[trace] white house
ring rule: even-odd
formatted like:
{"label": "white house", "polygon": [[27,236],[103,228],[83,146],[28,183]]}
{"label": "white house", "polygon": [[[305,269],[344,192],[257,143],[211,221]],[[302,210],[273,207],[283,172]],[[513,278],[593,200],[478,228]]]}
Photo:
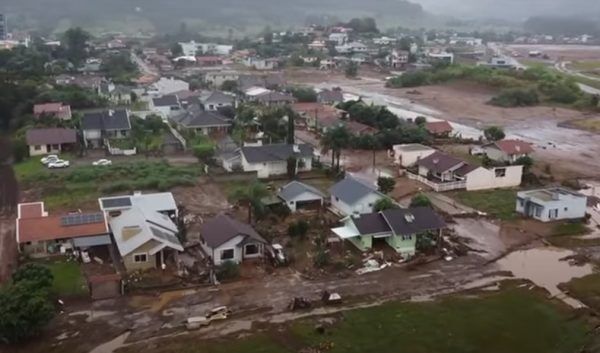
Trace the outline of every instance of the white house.
{"label": "white house", "polygon": [[312,170],[312,165],[313,149],[310,145],[304,144],[299,145],[283,144],[269,144],[271,145],[253,146],[245,146],[240,149],[241,161],[241,166],[244,171],[256,171],[259,178],[267,178],[273,175],[285,175],[287,172],[287,162],[290,157],[297,157],[297,172],[304,171],[308,171]]}
{"label": "white house", "polygon": [[264,247],[267,242],[249,225],[238,221],[227,215],[220,214],[201,225],[200,229],[201,245],[203,249],[209,256],[215,266],[221,265],[225,262],[230,261],[238,264],[247,259],[254,259],[264,257]]}
{"label": "white house", "polygon": [[153,111],[166,118],[173,114],[177,113],[181,110],[181,106],[178,97],[172,94],[156,98],[150,99],[149,110]]}
{"label": "white house", "polygon": [[529,156],[534,151],[531,144],[521,140],[514,140],[504,139],[506,140],[497,141],[483,146],[483,149],[488,158],[497,161],[515,163],[519,158]]}
{"label": "white house", "polygon": [[159,96],[163,95],[167,95],[182,91],[189,91],[189,83],[172,77],[170,78],[161,77],[158,81],[152,84],[148,91],[149,94],[154,94]]}
{"label": "white house", "polygon": [[30,129],[26,131],[26,142],[29,147],[29,155],[32,156],[48,154],[52,153],[57,154],[65,150],[74,150],[77,142],[77,135],[75,130],[63,128],[43,128],[39,129]]}
{"label": "white house", "polygon": [[318,208],[323,206],[323,202],[325,195],[320,191],[314,187],[298,181],[292,181],[281,188],[277,195],[281,199],[283,200],[291,212],[296,212],[298,209],[316,207]]}
{"label": "white house", "polygon": [[337,45],[341,45],[345,44],[348,40],[348,34],[346,33],[331,33],[328,38],[329,42],[333,42]]}
{"label": "white house", "polygon": [[544,222],[569,219],[581,219],[585,217],[587,205],[587,196],[564,188],[557,187],[552,188],[523,191],[517,192],[516,211],[521,214]]}
{"label": "white house", "polygon": [[429,155],[433,154],[436,150],[430,147],[414,143],[416,144],[406,144],[394,145],[393,147],[395,162],[395,164],[401,165],[403,167],[408,167],[413,165],[422,158],[428,157]]}
{"label": "white house", "polygon": [[277,59],[268,58],[248,57],[243,62],[246,67],[252,68],[256,70],[273,70],[278,67],[279,63]]}
{"label": "white house", "polygon": [[360,181],[348,175],[347,177],[334,185],[329,190],[331,197],[331,206],[338,212],[343,215],[347,216],[359,214],[364,214],[373,212],[373,207],[378,200],[387,197],[379,192],[375,186],[367,184],[366,182]]}
{"label": "white house", "polygon": [[209,72],[205,73],[205,82],[210,85],[214,87],[221,87],[225,81],[237,81],[240,76],[238,72],[234,71],[224,70],[219,71]]}

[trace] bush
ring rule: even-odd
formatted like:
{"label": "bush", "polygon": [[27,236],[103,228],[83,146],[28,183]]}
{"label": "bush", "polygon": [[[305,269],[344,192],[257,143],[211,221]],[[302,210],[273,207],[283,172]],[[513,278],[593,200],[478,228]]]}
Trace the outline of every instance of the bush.
{"label": "bush", "polygon": [[505,138],[505,134],[502,128],[496,126],[492,126],[490,127],[485,129],[484,131],[484,135],[487,140],[492,141],[497,141],[501,140]]}
{"label": "bush", "polygon": [[313,260],[314,266],[318,268],[322,268],[326,266],[330,263],[330,256],[326,249],[320,247],[317,251]]}
{"label": "bush", "polygon": [[431,74],[427,71],[417,71],[413,72],[407,72],[399,76],[394,77],[387,81],[386,86],[394,88],[415,87],[426,85],[431,83]]}
{"label": "bush", "polygon": [[492,98],[489,103],[496,106],[505,107],[518,107],[533,106],[539,104],[539,97],[536,91],[533,89],[512,88],[510,89],[506,89],[500,92],[500,94]]}
{"label": "bush", "polygon": [[433,205],[432,204],[430,200],[425,194],[421,193],[418,194],[412,198],[410,205],[410,207],[430,207]]}
{"label": "bush", "polygon": [[378,188],[381,193],[387,194],[392,191],[393,191],[395,186],[396,182],[394,178],[386,177],[379,177],[377,181]]}
{"label": "bush", "polygon": [[211,159],[214,155],[215,153],[215,149],[213,145],[211,144],[201,144],[193,146],[193,150],[194,156],[198,158],[200,160],[206,162]]}
{"label": "bush", "polygon": [[19,268],[12,276],[13,283],[19,283],[17,282],[27,281],[34,284],[35,287],[40,289],[49,288],[52,286],[53,280],[53,276],[49,268],[45,266],[39,264],[31,263],[27,263]]}
{"label": "bush", "polygon": [[238,264],[232,261],[226,261],[217,267],[216,272],[217,278],[220,280],[234,279],[238,277],[240,273],[240,269]]}
{"label": "bush", "polygon": [[303,238],[307,233],[309,228],[309,224],[306,221],[302,220],[298,220],[297,222],[289,224],[288,229],[288,235],[291,237],[299,237]]}

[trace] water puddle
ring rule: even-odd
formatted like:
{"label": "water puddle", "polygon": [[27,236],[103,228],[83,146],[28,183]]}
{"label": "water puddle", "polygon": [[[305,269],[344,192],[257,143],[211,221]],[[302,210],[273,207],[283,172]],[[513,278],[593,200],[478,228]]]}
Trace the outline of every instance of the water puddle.
{"label": "water puddle", "polygon": [[70,316],[74,316],[85,315],[86,317],[86,322],[90,322],[94,320],[99,318],[116,314],[116,311],[93,310],[92,310],[84,310],[80,311],[74,312],[67,314]]}
{"label": "water puddle", "polygon": [[552,297],[557,297],[569,305],[575,308],[583,307],[585,306],[574,298],[569,297],[558,288],[558,284],[568,282],[574,278],[582,277],[592,273],[593,269],[592,265],[586,264],[579,266],[574,265],[567,261],[560,260],[575,254],[570,250],[548,247],[546,248],[538,248],[513,252],[498,261],[498,265],[504,270],[512,272],[515,277],[527,279],[548,291]]}

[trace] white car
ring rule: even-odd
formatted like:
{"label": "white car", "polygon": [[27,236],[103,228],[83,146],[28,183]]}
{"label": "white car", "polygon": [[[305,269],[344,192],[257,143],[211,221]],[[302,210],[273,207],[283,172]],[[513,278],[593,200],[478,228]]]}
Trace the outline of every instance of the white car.
{"label": "white car", "polygon": [[55,162],[59,160],[59,157],[56,155],[49,155],[44,157],[40,160],[42,164],[46,165],[50,163],[51,162]]}
{"label": "white car", "polygon": [[47,167],[51,169],[58,168],[65,168],[69,167],[70,164],[69,161],[58,159],[60,160],[53,161],[49,163],[48,163]]}
{"label": "white car", "polygon": [[96,166],[107,166],[112,165],[112,161],[110,160],[104,159],[100,159],[91,163],[93,164],[91,165]]}

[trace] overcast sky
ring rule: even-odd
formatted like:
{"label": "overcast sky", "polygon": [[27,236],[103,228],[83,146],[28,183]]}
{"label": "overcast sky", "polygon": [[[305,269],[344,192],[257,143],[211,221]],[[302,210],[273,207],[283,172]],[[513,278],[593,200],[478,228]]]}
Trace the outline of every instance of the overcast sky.
{"label": "overcast sky", "polygon": [[583,14],[589,16],[600,18],[600,0],[411,0],[423,5],[426,10],[438,14],[443,14],[459,16],[480,17],[494,17],[512,19],[517,21],[522,20],[528,17],[538,15],[553,15],[558,16]]}

